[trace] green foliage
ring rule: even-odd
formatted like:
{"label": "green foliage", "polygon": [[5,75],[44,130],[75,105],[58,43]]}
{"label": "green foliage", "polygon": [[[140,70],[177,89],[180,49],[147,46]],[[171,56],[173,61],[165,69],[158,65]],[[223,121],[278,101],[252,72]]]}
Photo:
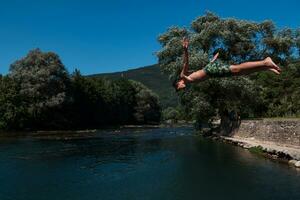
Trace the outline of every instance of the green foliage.
{"label": "green foliage", "polygon": [[162,108],[172,107],[176,107],[178,104],[178,98],[173,88],[171,83],[169,82],[168,75],[162,73],[158,65],[150,65],[152,66],[148,66],[130,70],[121,72],[110,73],[102,74],[91,75],[90,77],[99,77],[111,79],[115,80],[117,79],[124,78],[140,82],[157,94],[159,97]]}
{"label": "green foliage", "polygon": [[100,78],[92,78],[82,77],[77,71],[72,77],[74,100],[74,108],[75,112],[73,116],[77,116],[75,121],[83,127],[96,127],[100,125],[104,126],[114,124],[140,124],[159,123],[160,119],[160,108],[158,98],[153,92],[140,83],[123,79],[111,80]]}
{"label": "green foliage", "polygon": [[169,122],[173,123],[177,123],[179,121],[185,121],[192,120],[189,115],[188,116],[184,106],[179,105],[176,107],[169,107],[163,110],[162,115],[162,120],[163,120],[169,123]]}
{"label": "green foliage", "polygon": [[[117,114],[113,115],[112,118],[113,120],[117,120],[119,123],[124,124],[127,122],[132,122],[133,124],[134,118],[135,107],[137,103],[136,93],[136,89],[128,80],[124,79],[117,79],[119,80],[112,81],[109,87],[108,86],[109,92],[110,96],[111,95],[112,99],[108,101],[105,102],[110,103],[112,103],[113,106],[116,111]],[[115,113],[113,112],[108,112],[111,113]]]}
{"label": "green foliage", "polygon": [[135,90],[135,94],[136,104],[134,108],[134,117],[136,122],[140,124],[148,124],[148,123],[152,124],[156,124],[160,121],[161,115],[161,109],[158,96],[142,84],[138,82],[132,81],[129,82],[134,86]]}
{"label": "green foliage", "polygon": [[13,130],[36,129],[82,129],[97,128],[106,126],[126,124],[133,124],[160,123],[161,111],[158,98],[153,92],[143,85],[139,83],[125,79],[111,80],[100,78],[83,77],[77,69],[72,75],[69,75],[59,58],[56,54],[51,52],[45,53],[37,49],[29,52],[27,56],[12,64],[9,75],[4,77],[0,76],[0,129]]}
{"label": "green foliage", "polygon": [[264,153],[264,150],[262,146],[257,146],[249,148],[249,150],[251,153],[258,154],[260,155]]}
{"label": "green foliage", "polygon": [[180,118],[180,114],[178,110],[176,108],[172,107],[169,107],[163,110],[163,119],[166,120],[171,120],[176,121]]}
{"label": "green foliage", "polygon": [[300,47],[300,29],[299,27],[296,31],[295,36],[295,40],[296,46],[298,49],[298,54],[300,57],[300,49],[299,51]]}
{"label": "green foliage", "polygon": [[[163,47],[157,54],[160,66],[163,71],[168,74],[171,80],[176,80],[182,68],[182,38],[186,36],[190,37],[190,68],[193,70],[199,70],[205,66],[216,51],[220,52],[219,58],[225,63],[230,64],[262,59],[270,55],[277,62],[284,66],[288,66],[288,61],[295,58],[295,52],[299,46],[299,31],[294,31],[290,29],[278,30],[271,21],[267,21],[260,23],[230,18],[228,19],[223,19],[212,13],[208,12],[206,15],[199,17],[192,22],[190,30],[178,27],[172,27],[166,32],[159,36],[158,40]],[[200,124],[204,122],[209,123],[218,118],[222,118],[232,112],[237,113],[244,117],[284,115],[292,115],[299,112],[299,83],[296,79],[298,68],[289,66],[282,69],[289,72],[280,77],[268,73],[259,74],[260,78],[254,77],[236,77],[217,79],[212,79],[190,86],[183,92],[178,93],[182,104],[188,114]],[[287,92],[287,87],[289,87],[290,92]],[[291,78],[289,83],[287,77]],[[279,79],[281,83],[276,83]],[[288,86],[292,82],[292,87]]]}
{"label": "green foliage", "polygon": [[10,67],[10,72],[8,76],[17,84],[19,91],[19,95],[21,95],[23,100],[22,102],[26,108],[27,118],[26,122],[34,124],[27,124],[27,126],[32,126],[38,128],[46,128],[49,126],[53,126],[53,122],[56,122],[60,117],[60,108],[66,103],[68,95],[69,75],[57,54],[51,52],[43,53],[38,49],[36,49],[31,51],[23,58],[13,63]]}
{"label": "green foliage", "polygon": [[256,81],[256,83],[261,85],[264,89],[261,94],[264,102],[265,108],[263,109],[267,112],[261,114],[264,117],[300,117],[300,62],[298,61],[289,64],[284,70],[280,76],[270,76],[270,74],[262,73],[251,76],[252,79]]}
{"label": "green foliage", "polygon": [[66,90],[69,80],[68,73],[59,58],[58,55],[52,52],[43,53],[38,48],[29,52],[27,56],[17,61],[10,66],[10,72],[9,76],[20,85],[20,93],[25,95],[32,100],[33,104],[28,105],[30,109],[38,111],[42,109],[49,107],[54,107],[62,104],[66,99]]}
{"label": "green foliage", "polygon": [[23,128],[24,124],[24,120],[23,116],[26,115],[26,111],[24,103],[22,100],[22,97],[18,91],[19,89],[12,79],[6,76],[2,77],[0,77],[0,114],[1,112],[0,119],[0,129],[16,129]]}
{"label": "green foliage", "polygon": [[[101,125],[105,124],[104,120],[105,116],[101,116],[101,114],[105,113],[104,108],[106,108],[104,100],[105,96],[104,92],[106,92],[104,88],[104,84],[101,80],[95,81],[87,79],[81,75],[77,69],[71,77],[72,82],[72,93],[73,101],[71,105],[72,116],[70,116],[75,123],[79,128],[87,128],[85,127],[95,128],[96,124]],[[99,112],[100,117],[97,116]]]}

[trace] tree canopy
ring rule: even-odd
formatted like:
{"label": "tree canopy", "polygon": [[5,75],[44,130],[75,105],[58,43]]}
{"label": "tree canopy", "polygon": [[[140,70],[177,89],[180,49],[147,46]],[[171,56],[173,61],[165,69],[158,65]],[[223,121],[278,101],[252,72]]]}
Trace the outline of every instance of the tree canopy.
{"label": "tree canopy", "polygon": [[159,101],[157,95],[141,84],[136,82],[125,79],[112,80],[101,78],[83,77],[77,69],[71,76],[62,63],[58,55],[53,52],[42,52],[39,48],[31,51],[23,58],[13,63],[10,67],[10,73],[6,76],[0,76],[0,129],[13,130],[38,130],[61,129],[81,129],[98,128],[115,125],[134,124],[159,123],[161,112]]}
{"label": "tree canopy", "polygon": [[[296,71],[299,71],[299,65],[290,65],[290,61],[298,58],[299,46],[299,30],[285,29],[278,29],[272,21],[256,22],[229,18],[223,19],[209,11],[204,16],[200,16],[192,22],[190,28],[171,27],[157,38],[163,48],[157,53],[159,64],[162,70],[169,75],[172,81],[177,78],[182,68],[182,38],[186,36],[190,38],[190,69],[197,70],[202,68],[208,63],[210,58],[218,51],[220,54],[219,59],[228,64],[238,63],[249,61],[259,60],[269,56],[282,66],[283,70],[283,75],[278,77],[272,74],[266,73],[257,74],[252,76],[236,77],[217,79],[212,79],[196,84],[191,85],[187,90],[179,93],[181,102],[185,107],[187,113],[201,124],[205,122],[211,123],[216,118],[228,117],[231,112],[247,117],[270,116],[290,116],[299,115],[299,110],[296,109],[299,102],[299,93],[294,91],[299,88],[299,83]],[[295,85],[289,89],[294,90],[293,94],[284,91],[281,84],[288,84],[286,79],[289,75],[290,83]],[[279,95],[285,93],[285,97],[275,95]],[[293,99],[293,102],[288,101],[287,99]],[[289,111],[285,108],[290,107]],[[289,102],[288,105],[283,102]]]}

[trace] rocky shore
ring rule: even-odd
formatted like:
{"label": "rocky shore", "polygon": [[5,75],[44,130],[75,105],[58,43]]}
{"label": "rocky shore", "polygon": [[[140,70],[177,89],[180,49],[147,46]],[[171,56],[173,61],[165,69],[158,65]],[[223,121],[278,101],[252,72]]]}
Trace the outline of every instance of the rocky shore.
{"label": "rocky shore", "polygon": [[239,128],[232,132],[229,136],[217,135],[217,138],[223,141],[251,150],[255,150],[260,153],[269,158],[279,160],[288,163],[292,166],[300,168],[300,119],[263,119],[259,120],[248,120],[242,121]]}
{"label": "rocky shore", "polygon": [[298,147],[291,147],[281,146],[274,143],[268,142],[263,142],[253,139],[237,138],[236,136],[235,138],[231,137],[220,136],[219,139],[225,142],[233,144],[241,147],[247,149],[258,149],[260,153],[267,157],[271,159],[278,160],[288,163],[292,166],[299,168],[300,168],[300,148]]}

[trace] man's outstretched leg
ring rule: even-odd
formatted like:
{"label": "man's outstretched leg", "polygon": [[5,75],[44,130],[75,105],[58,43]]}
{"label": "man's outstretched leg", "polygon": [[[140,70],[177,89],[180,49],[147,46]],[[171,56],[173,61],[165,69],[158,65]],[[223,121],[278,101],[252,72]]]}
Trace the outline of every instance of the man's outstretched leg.
{"label": "man's outstretched leg", "polygon": [[247,62],[236,65],[232,65],[231,64],[230,69],[233,75],[245,75],[256,72],[261,71],[268,70],[273,72],[277,74],[280,74],[281,70],[272,60],[270,57],[267,58],[261,61]]}

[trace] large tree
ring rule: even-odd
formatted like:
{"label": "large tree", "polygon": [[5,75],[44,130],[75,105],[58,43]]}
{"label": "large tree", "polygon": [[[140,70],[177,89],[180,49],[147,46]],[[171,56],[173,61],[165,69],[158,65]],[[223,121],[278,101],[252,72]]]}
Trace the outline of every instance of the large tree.
{"label": "large tree", "polygon": [[[42,52],[39,48],[31,51],[23,58],[10,65],[9,77],[12,78],[19,88],[19,93],[23,96],[23,100],[26,105],[27,111],[30,115],[31,121],[36,128],[43,126],[47,122],[54,122],[53,120],[49,120],[50,115],[54,116],[56,111],[66,102],[68,96],[67,94],[69,82],[69,75],[66,69],[62,63],[58,55],[52,52]],[[56,115],[56,119],[61,117]]]}
{"label": "large tree", "polygon": [[[182,67],[182,47],[181,42],[183,37],[188,36],[190,39],[190,66],[192,70],[198,70],[205,66],[216,51],[219,51],[221,60],[226,63],[230,64],[262,59],[270,55],[275,61],[286,65],[288,61],[294,56],[296,46],[295,42],[297,38],[295,32],[289,29],[278,30],[271,21],[265,21],[261,23],[230,18],[223,19],[212,13],[208,12],[203,16],[199,17],[191,23],[191,28],[187,29],[178,27],[172,27],[166,32],[160,35],[158,39],[163,48],[157,54],[161,68],[164,72],[169,74],[171,79],[175,80],[178,76]],[[229,133],[236,123],[232,124],[228,123],[229,119],[239,120],[239,115],[252,116],[258,112],[263,112],[267,109],[261,98],[264,91],[263,85],[256,84],[256,81],[247,77],[232,77],[234,78],[212,79],[196,84],[194,84],[184,92],[180,92],[181,102],[186,106],[186,112],[191,114],[201,125],[204,122],[212,122],[216,117],[222,119],[223,130]],[[269,75],[273,80],[275,75]]]}

